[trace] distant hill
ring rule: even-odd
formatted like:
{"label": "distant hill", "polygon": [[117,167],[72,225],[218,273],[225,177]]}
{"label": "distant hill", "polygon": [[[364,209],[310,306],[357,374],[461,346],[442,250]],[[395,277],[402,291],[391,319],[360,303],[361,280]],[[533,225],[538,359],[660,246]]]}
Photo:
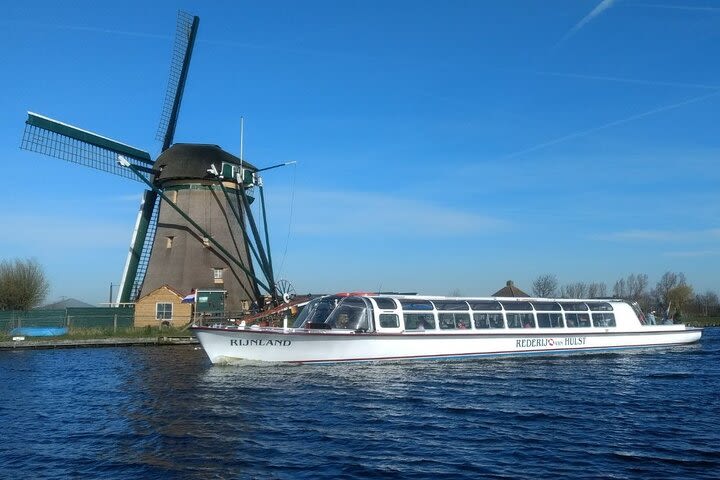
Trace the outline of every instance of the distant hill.
{"label": "distant hill", "polygon": [[78,308],[95,308],[95,306],[81,301],[73,298],[68,298],[52,303],[39,307],[39,309],[55,309]]}

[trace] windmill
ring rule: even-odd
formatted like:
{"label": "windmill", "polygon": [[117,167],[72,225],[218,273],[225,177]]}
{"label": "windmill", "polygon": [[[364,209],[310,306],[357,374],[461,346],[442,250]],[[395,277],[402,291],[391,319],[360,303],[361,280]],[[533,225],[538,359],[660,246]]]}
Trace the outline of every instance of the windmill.
{"label": "windmill", "polygon": [[[179,11],[169,79],[157,137],[162,143],[161,154],[153,161],[148,152],[80,128],[29,111],[21,145],[22,149],[40,153],[141,182],[145,187],[117,297],[117,303],[131,302],[165,284],[185,293],[197,288],[214,288],[227,290],[226,309],[230,311],[244,310],[252,301],[262,306],[264,294],[269,294],[275,302],[282,293],[275,286],[267,229],[262,181],[258,172],[277,166],[259,169],[215,145],[201,144],[173,143],[182,98],[200,18]],[[263,240],[250,208],[256,188],[260,194],[265,236]]]}

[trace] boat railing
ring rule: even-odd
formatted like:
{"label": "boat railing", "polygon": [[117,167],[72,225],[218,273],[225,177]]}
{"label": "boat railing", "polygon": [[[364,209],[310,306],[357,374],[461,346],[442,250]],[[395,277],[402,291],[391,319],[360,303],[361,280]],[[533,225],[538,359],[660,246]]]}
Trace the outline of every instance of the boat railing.
{"label": "boat railing", "polygon": [[249,327],[255,326],[264,327],[287,327],[292,325],[298,310],[297,305],[307,302],[307,298],[299,297],[290,302],[258,312],[244,311],[208,312],[194,312],[193,325],[195,326],[216,327],[221,328],[225,327],[229,328],[242,326]]}

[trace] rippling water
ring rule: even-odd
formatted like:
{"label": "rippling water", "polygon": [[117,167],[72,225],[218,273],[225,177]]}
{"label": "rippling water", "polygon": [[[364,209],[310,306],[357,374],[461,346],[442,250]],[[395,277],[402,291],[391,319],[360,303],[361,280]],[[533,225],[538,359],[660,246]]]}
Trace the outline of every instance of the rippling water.
{"label": "rippling water", "polygon": [[573,357],[316,366],[211,366],[203,351],[192,347],[158,347],[0,352],[0,477],[9,478],[399,478],[699,478],[720,478],[720,329],[708,329],[700,344],[663,350]]}

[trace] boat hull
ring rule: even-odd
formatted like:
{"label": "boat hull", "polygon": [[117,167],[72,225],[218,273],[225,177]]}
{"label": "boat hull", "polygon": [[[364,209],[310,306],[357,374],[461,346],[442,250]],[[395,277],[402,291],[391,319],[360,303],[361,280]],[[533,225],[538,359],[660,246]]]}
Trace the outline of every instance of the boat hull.
{"label": "boat hull", "polygon": [[239,360],[296,363],[322,363],[482,357],[487,356],[508,356],[536,354],[559,354],[582,353],[631,348],[645,348],[686,344],[696,342],[701,338],[702,330],[680,326],[645,327],[642,331],[610,331],[584,330],[556,332],[536,332],[529,334],[497,333],[400,333],[396,334],[317,332],[304,330],[211,328],[207,327],[192,327],[212,363],[225,363]]}

